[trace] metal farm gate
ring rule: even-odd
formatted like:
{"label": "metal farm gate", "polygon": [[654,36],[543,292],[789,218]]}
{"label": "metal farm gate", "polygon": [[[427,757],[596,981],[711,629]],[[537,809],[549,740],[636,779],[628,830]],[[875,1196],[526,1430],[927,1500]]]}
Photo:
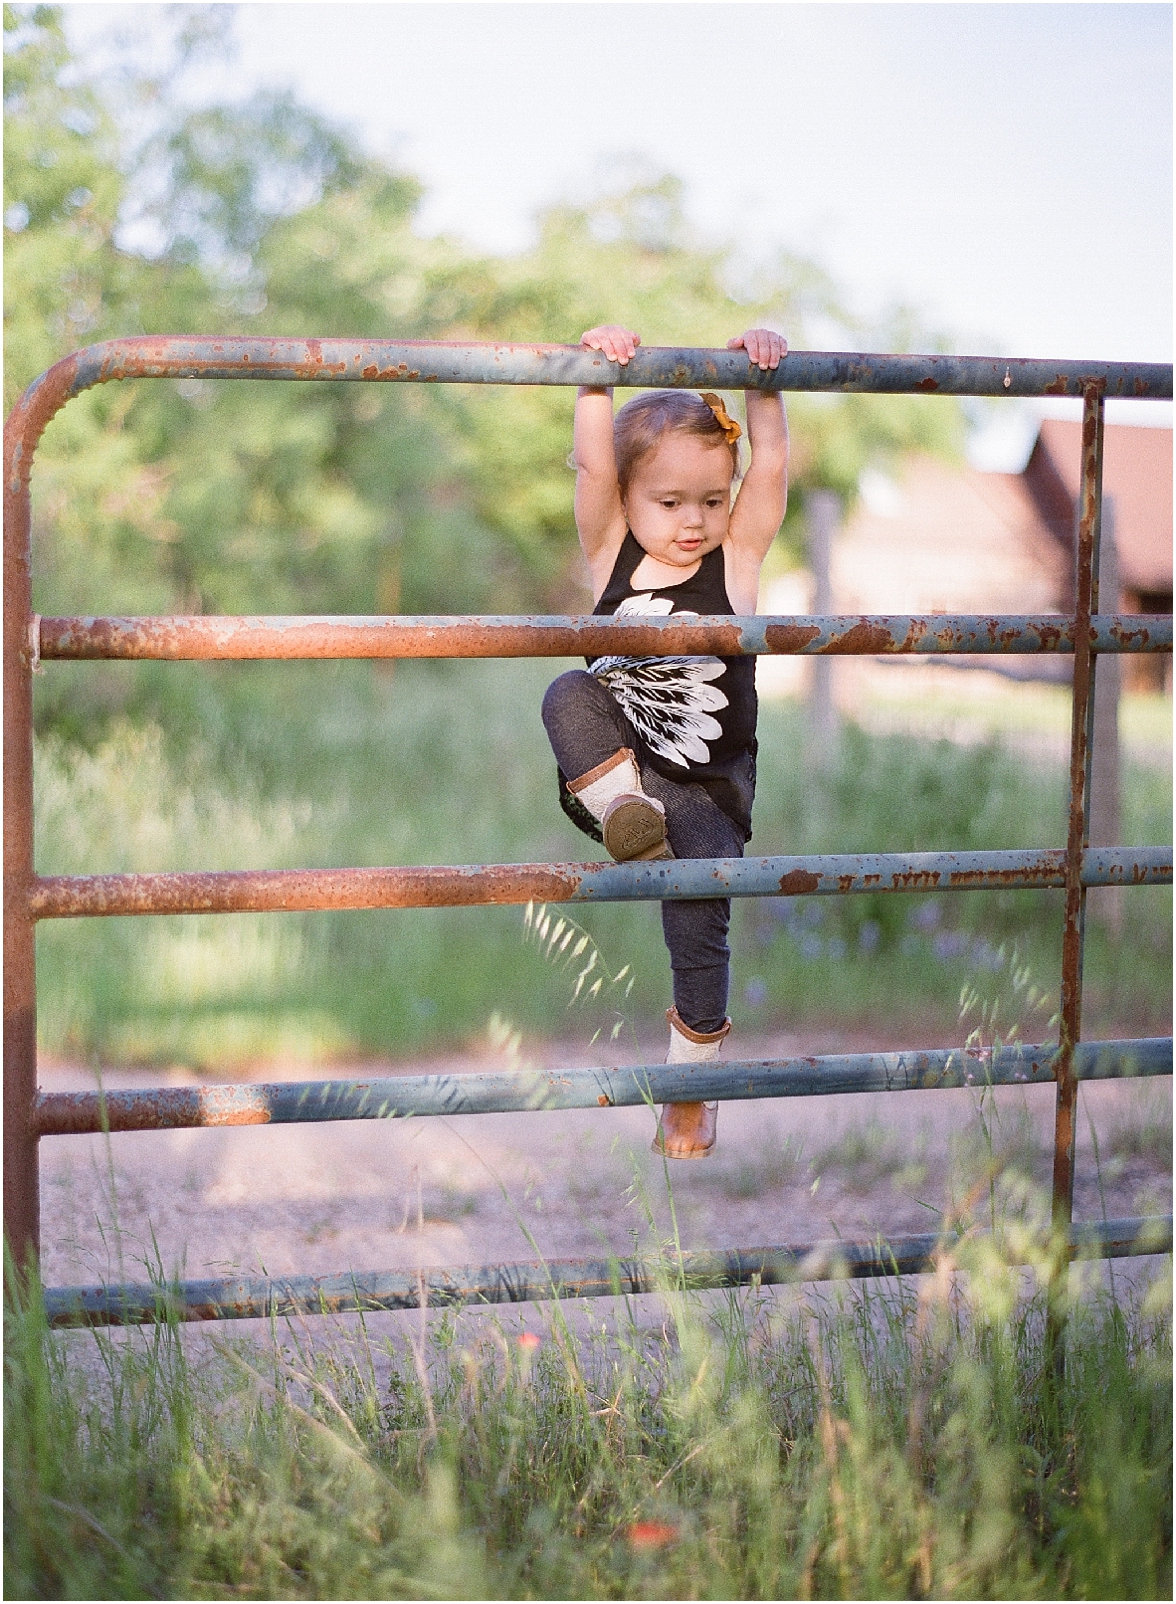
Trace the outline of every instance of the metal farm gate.
{"label": "metal farm gate", "polygon": [[[18,1261],[38,1250],[38,1141],[72,1133],[637,1105],[642,1102],[787,1097],[824,1093],[1056,1082],[1053,1208],[1059,1286],[1068,1257],[1171,1251],[1171,1218],[1072,1224],[1077,1083],[1083,1079],[1172,1074],[1172,1040],[1081,1041],[1084,912],[1087,887],[1171,884],[1172,848],[1090,848],[1088,832],[1094,677],[1099,653],[1172,652],[1172,618],[1099,615],[1097,584],[1105,397],[1171,398],[1170,366],[792,351],[776,371],[759,372],[740,351],[642,348],[624,371],[583,348],[317,339],[136,337],[93,345],[60,362],[29,387],[6,422],[4,450],[4,1226]],[[1080,398],[1084,408],[1074,616],[794,617],[622,619],[586,617],[288,617],[40,618],[31,613],[30,472],[37,439],[64,402],[97,383],[141,378],[578,385]],[[33,853],[32,673],[41,661],[86,659],[157,660],[565,656],[603,654],[1073,654],[1073,702],[1066,849],[629,863],[405,867],[269,872],[38,876]],[[1060,1040],[1036,1046],[865,1054],[776,1061],[405,1077],[379,1080],[44,1094],[37,1087],[35,927],[42,918],[643,900],[708,896],[848,895],[1013,888],[1065,889]],[[657,1286],[656,1268],[640,1260],[604,1259],[388,1273],[47,1289],[49,1316],[57,1324],[241,1318],[274,1313],[367,1310],[647,1291]],[[811,1244],[687,1253],[677,1270],[695,1287],[909,1273],[926,1268],[940,1239],[931,1234],[865,1244]]]}

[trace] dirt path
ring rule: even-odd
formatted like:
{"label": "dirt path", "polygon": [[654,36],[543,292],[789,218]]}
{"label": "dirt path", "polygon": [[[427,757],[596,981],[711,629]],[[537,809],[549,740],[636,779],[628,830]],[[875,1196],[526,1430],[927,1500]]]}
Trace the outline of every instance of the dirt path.
{"label": "dirt path", "polygon": [[[141,1279],[157,1253],[166,1274],[315,1273],[497,1262],[529,1258],[628,1253],[670,1229],[662,1162],[649,1153],[653,1117],[643,1108],[401,1121],[177,1131],[52,1139],[42,1149],[43,1266],[48,1284]],[[934,1229],[951,1200],[974,1182],[982,1199],[986,1141],[979,1094],[964,1090],[744,1102],[721,1107],[718,1150],[710,1160],[669,1167],[679,1228],[686,1247],[745,1246]],[[1171,1079],[1085,1085],[1081,1094],[1076,1218],[1170,1210]],[[996,1153],[1047,1189],[1054,1092],[1045,1086],[992,1092],[986,1121]],[[878,1048],[844,1033],[741,1040],[748,1058]],[[538,1044],[526,1051],[531,1064],[566,1065],[599,1061],[590,1048]],[[110,1071],[105,1085],[195,1084],[186,1071]],[[475,1068],[468,1055],[460,1061],[366,1064],[363,1075]],[[46,1091],[92,1086],[91,1072],[62,1064],[42,1071]],[[323,1078],[325,1072],[270,1065],[257,1079]],[[1102,1197],[1091,1138],[1092,1123],[1100,1146]]]}

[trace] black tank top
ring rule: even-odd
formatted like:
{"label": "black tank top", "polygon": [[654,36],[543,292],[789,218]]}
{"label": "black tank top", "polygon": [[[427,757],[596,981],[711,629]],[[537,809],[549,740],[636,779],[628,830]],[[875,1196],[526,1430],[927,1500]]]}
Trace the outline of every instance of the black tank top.
{"label": "black tank top", "polygon": [[[754,756],[757,707],[754,656],[637,658],[622,656],[606,656],[587,661],[590,672],[606,685],[645,744],[654,767],[671,779],[727,779],[732,760],[747,752]],[[678,584],[635,590],[631,578],[645,554],[631,533],[627,532],[607,585],[594,610],[594,615],[734,615],[725,587],[724,552],[720,546],[707,553],[694,574]]]}

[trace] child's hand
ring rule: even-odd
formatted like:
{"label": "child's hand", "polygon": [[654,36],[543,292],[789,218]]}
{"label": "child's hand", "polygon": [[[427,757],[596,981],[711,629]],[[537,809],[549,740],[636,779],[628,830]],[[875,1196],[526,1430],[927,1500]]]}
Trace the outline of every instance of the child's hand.
{"label": "child's hand", "polygon": [[594,350],[600,351],[611,361],[624,366],[634,355],[641,342],[639,334],[617,325],[606,325],[591,329],[582,334],[580,344]]}
{"label": "child's hand", "polygon": [[788,346],[786,339],[773,331],[762,329],[753,329],[728,341],[728,349],[745,348],[751,364],[757,366],[763,371],[777,368],[782,358],[787,354]]}

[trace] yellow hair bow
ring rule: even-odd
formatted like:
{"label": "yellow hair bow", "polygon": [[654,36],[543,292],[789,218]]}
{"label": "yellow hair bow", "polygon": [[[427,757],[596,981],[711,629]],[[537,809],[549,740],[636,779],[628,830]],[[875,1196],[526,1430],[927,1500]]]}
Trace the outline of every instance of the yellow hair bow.
{"label": "yellow hair bow", "polygon": [[731,418],[719,396],[711,392],[702,392],[699,397],[711,410],[724,434],[728,445],[733,445],[741,438],[742,430],[738,422]]}

